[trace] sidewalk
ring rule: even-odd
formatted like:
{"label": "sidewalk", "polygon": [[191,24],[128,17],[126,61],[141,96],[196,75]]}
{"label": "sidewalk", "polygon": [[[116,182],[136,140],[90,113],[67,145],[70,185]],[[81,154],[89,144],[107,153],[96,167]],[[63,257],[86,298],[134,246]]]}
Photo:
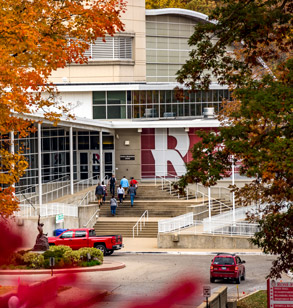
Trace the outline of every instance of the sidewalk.
{"label": "sidewalk", "polygon": [[179,254],[188,254],[201,255],[214,254],[217,252],[225,252],[242,254],[246,255],[250,254],[251,255],[260,255],[264,253],[259,249],[224,249],[220,250],[212,249],[179,249],[177,248],[173,249],[157,248],[157,238],[127,238],[123,237],[124,248],[114,253],[156,253]]}

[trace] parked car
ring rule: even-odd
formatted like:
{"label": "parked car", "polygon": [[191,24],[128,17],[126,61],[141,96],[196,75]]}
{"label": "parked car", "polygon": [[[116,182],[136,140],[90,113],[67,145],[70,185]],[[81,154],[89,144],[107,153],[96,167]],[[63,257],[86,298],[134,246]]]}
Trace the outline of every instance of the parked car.
{"label": "parked car", "polygon": [[240,280],[245,280],[246,270],[245,272],[245,267],[244,265],[245,261],[240,259],[240,257],[235,254],[223,253],[219,253],[212,259],[212,263],[210,267],[210,283],[214,283],[216,279],[227,279],[234,280],[238,285],[240,282]]}
{"label": "parked car", "polygon": [[49,245],[66,245],[70,247],[75,250],[85,247],[94,247],[101,250],[104,255],[110,255],[116,250],[120,250],[123,246],[122,239],[122,235],[105,235],[97,236],[94,229],[80,228],[82,229],[69,229],[65,231],[59,235],[55,237],[48,237]]}

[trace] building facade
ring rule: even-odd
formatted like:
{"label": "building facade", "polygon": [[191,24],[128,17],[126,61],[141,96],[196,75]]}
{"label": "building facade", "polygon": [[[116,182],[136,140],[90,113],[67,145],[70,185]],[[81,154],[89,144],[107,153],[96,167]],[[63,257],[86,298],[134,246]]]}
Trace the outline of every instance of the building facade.
{"label": "building facade", "polygon": [[96,177],[103,178],[115,174],[117,178],[132,176],[142,181],[170,175],[181,175],[185,173],[185,163],[191,160],[191,149],[199,139],[195,133],[198,129],[215,130],[220,124],[215,118],[204,118],[205,107],[213,107],[216,115],[219,111],[223,99],[229,100],[229,90],[214,82],[209,90],[190,93],[185,89],[182,96],[178,98],[174,90],[176,86],[176,73],[186,61],[190,50],[187,42],[193,31],[195,24],[206,22],[207,16],[196,12],[178,9],[145,10],[145,0],[129,0],[127,10],[122,19],[125,24],[125,32],[117,34],[113,37],[106,37],[106,43],[99,40],[92,44],[87,52],[90,58],[87,64],[72,64],[53,73],[51,79],[58,89],[59,93],[56,99],[61,103],[67,105],[76,118],[75,120],[62,119],[55,128],[39,114],[32,115],[34,119],[43,121],[38,127],[37,132],[24,140],[15,138],[15,147],[25,144],[25,154],[29,162],[29,169],[18,185],[23,188],[37,184],[69,177],[72,181]]}

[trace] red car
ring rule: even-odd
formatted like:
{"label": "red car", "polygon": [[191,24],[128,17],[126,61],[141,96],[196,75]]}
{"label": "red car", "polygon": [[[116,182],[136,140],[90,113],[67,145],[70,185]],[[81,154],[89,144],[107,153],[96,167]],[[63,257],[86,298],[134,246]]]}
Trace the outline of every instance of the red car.
{"label": "red car", "polygon": [[238,285],[240,282],[240,280],[245,280],[245,266],[243,265],[245,261],[240,259],[240,257],[234,254],[224,253],[218,253],[214,258],[210,267],[210,283],[214,283],[216,279],[229,279],[234,280]]}

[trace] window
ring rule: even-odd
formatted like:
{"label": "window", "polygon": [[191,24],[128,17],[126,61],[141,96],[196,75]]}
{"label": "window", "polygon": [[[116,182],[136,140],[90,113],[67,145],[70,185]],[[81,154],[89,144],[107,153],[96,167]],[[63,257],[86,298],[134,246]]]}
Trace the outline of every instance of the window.
{"label": "window", "polygon": [[75,234],[75,238],[79,238],[86,237],[86,231],[76,231]]}
{"label": "window", "polygon": [[111,60],[132,60],[132,44],[133,36],[116,36],[114,37],[106,37],[105,42],[100,38],[92,44],[90,44],[90,48],[84,54],[92,60],[104,60],[102,59]]}
{"label": "window", "polygon": [[89,237],[95,237],[96,235],[95,230],[89,230]]}
{"label": "window", "polygon": [[66,231],[68,232],[64,232],[60,237],[61,238],[72,238],[73,236],[73,231]]}

